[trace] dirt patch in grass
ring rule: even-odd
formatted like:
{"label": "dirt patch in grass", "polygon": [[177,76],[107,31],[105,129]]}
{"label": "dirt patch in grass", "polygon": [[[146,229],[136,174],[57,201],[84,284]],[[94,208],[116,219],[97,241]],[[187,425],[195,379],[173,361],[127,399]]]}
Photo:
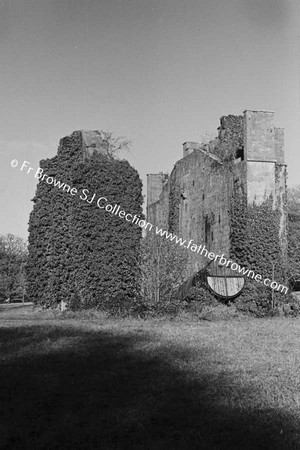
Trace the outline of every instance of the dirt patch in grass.
{"label": "dirt patch in grass", "polygon": [[112,320],[100,315],[85,317],[52,316],[36,311],[3,317],[0,311],[1,373],[0,397],[1,413],[0,439],[1,448],[16,449],[228,449],[300,449],[300,383],[299,379],[300,321],[296,319],[269,319],[191,323],[182,321],[152,320]]}

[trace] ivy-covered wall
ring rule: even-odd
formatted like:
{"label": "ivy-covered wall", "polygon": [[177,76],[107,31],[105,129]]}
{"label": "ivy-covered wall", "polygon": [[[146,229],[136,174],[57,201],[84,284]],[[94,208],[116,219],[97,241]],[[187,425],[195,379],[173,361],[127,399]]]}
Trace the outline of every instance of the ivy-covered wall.
{"label": "ivy-covered wall", "polygon": [[300,281],[300,214],[290,213],[288,217],[288,222],[287,226],[288,232],[288,260],[290,279],[293,284],[296,280]]}
{"label": "ivy-covered wall", "polygon": [[109,158],[96,150],[86,155],[83,150],[82,133],[78,131],[60,141],[58,155],[51,159],[43,160],[40,165],[48,175],[77,189],[77,194],[73,195],[41,180],[39,181],[34,199],[34,206],[29,223],[29,259],[27,267],[28,287],[28,295],[35,303],[51,306],[63,300],[73,307],[109,307],[109,302],[117,296],[133,297],[139,288],[139,257],[142,228],[98,207],[96,202],[99,197],[106,197],[110,205],[120,204],[124,211],[142,218],[142,183],[136,170],[126,161]]}
{"label": "ivy-covered wall", "polygon": [[[221,117],[217,137],[206,144],[185,141],[183,148],[184,157],[176,162],[168,182],[168,198],[163,194],[167,191],[165,185],[157,202],[148,205],[148,217],[158,223],[163,210],[167,211],[169,220],[167,224],[169,231],[177,234],[185,239],[191,239],[198,244],[205,244],[205,247],[216,254],[222,254],[266,277],[271,278],[274,264],[274,278],[285,285],[287,269],[286,252],[287,243],[286,230],[286,166],[284,162],[283,139],[283,130],[274,127],[274,113],[266,111],[247,111],[242,115],[230,115]],[[202,255],[188,251],[192,269],[195,273],[209,261]]]}
{"label": "ivy-covered wall", "polygon": [[174,233],[178,233],[179,231],[180,210],[180,206],[183,200],[184,192],[183,186],[180,186],[180,181],[178,175],[178,165],[175,166],[173,170],[169,179],[169,196],[168,203],[169,201],[168,216],[168,228],[170,232]]}
{"label": "ivy-covered wall", "polygon": [[230,222],[231,220],[230,233],[230,257],[240,264],[258,273],[265,278],[271,278],[274,265],[274,279],[279,282],[286,281],[286,267],[283,253],[279,238],[280,213],[277,209],[273,209],[273,198],[271,197],[265,200],[261,205],[251,204],[247,204],[247,197],[245,192],[240,193],[235,185],[231,205]]}

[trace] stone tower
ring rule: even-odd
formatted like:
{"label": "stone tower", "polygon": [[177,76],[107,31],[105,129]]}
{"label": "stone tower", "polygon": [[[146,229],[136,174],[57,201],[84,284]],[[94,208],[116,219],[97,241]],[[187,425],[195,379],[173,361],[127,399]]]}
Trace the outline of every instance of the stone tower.
{"label": "stone tower", "polygon": [[[286,215],[284,204],[286,189],[286,165],[284,161],[284,130],[274,126],[274,112],[247,110],[240,116],[229,115],[221,117],[218,137],[207,144],[186,141],[183,145],[183,158],[177,161],[170,175],[158,174],[148,175],[147,197],[147,221],[159,225],[183,238],[206,246],[211,252],[229,254],[231,245],[230,236],[230,212],[234,187],[238,186],[246,195],[248,205],[254,204],[259,205],[272,196],[274,209],[279,210],[279,241],[284,254],[286,250]],[[194,272],[204,266],[205,260],[200,254],[195,255],[189,252]],[[219,151],[225,141],[232,154],[231,163],[225,163]]]}

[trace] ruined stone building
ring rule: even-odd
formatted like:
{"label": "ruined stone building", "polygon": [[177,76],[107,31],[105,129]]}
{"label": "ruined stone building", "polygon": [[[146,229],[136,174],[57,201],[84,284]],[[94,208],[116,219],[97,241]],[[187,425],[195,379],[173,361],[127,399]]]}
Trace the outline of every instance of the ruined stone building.
{"label": "ruined stone building", "polygon": [[[230,214],[234,193],[243,192],[249,205],[260,205],[267,199],[272,199],[274,209],[278,210],[278,238],[281,249],[285,252],[286,240],[286,213],[284,208],[286,191],[286,165],[284,161],[284,130],[274,126],[274,113],[270,111],[259,111],[247,110],[240,116],[229,115],[221,117],[217,138],[206,144],[186,141],[183,145],[183,156],[175,165],[170,175],[162,173],[147,175],[147,220],[166,229],[187,240],[193,239],[196,244],[205,244],[206,248],[216,254],[229,256],[231,245],[231,227]],[[202,255],[188,251],[192,269],[194,273],[204,267],[208,260]]]}

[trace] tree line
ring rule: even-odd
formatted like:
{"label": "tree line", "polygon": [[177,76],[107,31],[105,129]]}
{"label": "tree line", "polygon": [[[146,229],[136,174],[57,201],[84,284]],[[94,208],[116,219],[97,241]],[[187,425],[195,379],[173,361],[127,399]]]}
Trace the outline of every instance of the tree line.
{"label": "tree line", "polygon": [[26,299],[26,279],[25,268],[27,261],[28,254],[27,243],[24,239],[10,233],[5,235],[0,236],[0,303],[19,300],[24,302]]}

